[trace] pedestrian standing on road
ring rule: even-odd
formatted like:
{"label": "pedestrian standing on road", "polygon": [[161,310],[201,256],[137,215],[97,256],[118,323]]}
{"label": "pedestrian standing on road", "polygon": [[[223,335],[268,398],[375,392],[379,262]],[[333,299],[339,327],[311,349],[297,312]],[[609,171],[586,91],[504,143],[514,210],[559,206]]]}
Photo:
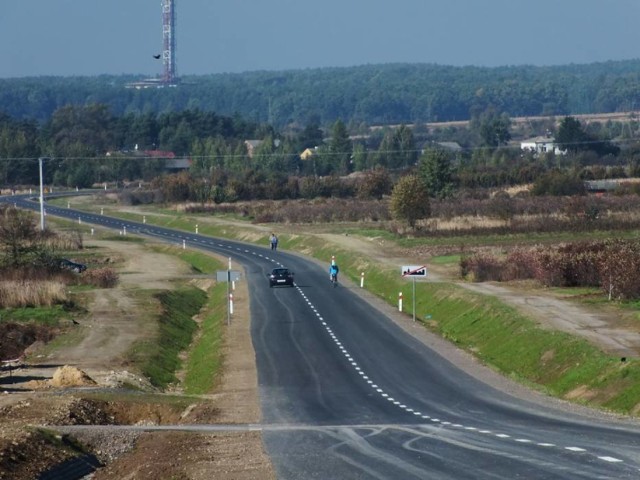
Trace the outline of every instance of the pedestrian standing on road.
{"label": "pedestrian standing on road", "polygon": [[278,242],[277,236],[273,233],[272,233],[270,238],[271,250],[277,250],[277,246]]}

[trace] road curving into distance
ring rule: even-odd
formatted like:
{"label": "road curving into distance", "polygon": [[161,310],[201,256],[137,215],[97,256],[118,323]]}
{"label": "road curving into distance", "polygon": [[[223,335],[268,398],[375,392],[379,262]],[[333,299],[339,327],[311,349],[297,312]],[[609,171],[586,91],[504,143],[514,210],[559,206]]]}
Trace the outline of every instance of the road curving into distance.
{"label": "road curving into distance", "polygon": [[[640,479],[640,425],[637,421],[578,414],[514,397],[477,380],[417,340],[346,285],[333,289],[329,281],[328,269],[298,255],[267,248],[47,205],[46,214],[147,236],[228,256],[245,268],[250,297],[252,338],[256,354],[263,422],[245,428],[262,430],[264,444],[280,479],[510,479]],[[278,265],[295,271],[295,288],[269,288],[267,274]],[[39,209],[39,204],[22,195],[0,198],[21,208]],[[198,432],[208,427],[194,426]]]}

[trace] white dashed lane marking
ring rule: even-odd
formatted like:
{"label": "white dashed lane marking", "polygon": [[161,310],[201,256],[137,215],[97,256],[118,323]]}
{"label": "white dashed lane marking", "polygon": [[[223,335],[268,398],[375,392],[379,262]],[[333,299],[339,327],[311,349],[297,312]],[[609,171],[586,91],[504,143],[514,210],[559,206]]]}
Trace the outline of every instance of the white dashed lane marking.
{"label": "white dashed lane marking", "polygon": [[[354,369],[381,397],[410,414],[420,417],[425,420],[430,420],[431,422],[454,428],[462,428],[465,430],[482,434],[489,434],[502,439],[511,439],[510,435],[503,433],[495,433],[490,430],[480,430],[472,426],[465,426],[461,424],[455,424],[425,415],[420,412],[410,408],[398,401],[373,382],[357,364],[352,358],[312,303],[296,283],[295,287],[305,301],[316,315],[320,322],[341,352],[345,353],[345,358],[350,362]],[[559,448],[556,444],[551,443],[539,442],[524,438],[514,438],[513,441],[523,444],[529,444],[533,446],[549,448]],[[621,459],[609,456],[595,456],[599,460],[610,463],[624,463]],[[268,257],[254,251],[253,252],[245,249],[244,252],[265,259],[282,266],[282,264]],[[567,446],[563,450],[579,453],[589,453],[586,449],[575,446]],[[225,244],[218,244],[219,247],[225,247]],[[232,249],[231,245],[226,247]],[[243,250],[235,248],[239,251]]]}

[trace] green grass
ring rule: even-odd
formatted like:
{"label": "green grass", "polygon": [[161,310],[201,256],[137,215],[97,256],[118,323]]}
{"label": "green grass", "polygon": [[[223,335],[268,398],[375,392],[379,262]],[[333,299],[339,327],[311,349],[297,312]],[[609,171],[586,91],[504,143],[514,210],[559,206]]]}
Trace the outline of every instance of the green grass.
{"label": "green grass", "polygon": [[[184,369],[183,387],[188,394],[202,394],[210,392],[214,387],[219,376],[223,358],[221,353],[226,315],[226,283],[216,283],[208,292],[192,287],[183,287],[171,292],[164,292],[158,295],[164,312],[160,319],[160,333],[157,339],[139,347],[138,357],[142,364],[143,373],[149,377],[152,384],[162,388],[177,382],[176,371]],[[155,246],[155,250],[167,254],[173,254],[189,264],[195,272],[203,274],[213,274],[224,267],[220,261],[209,255],[197,251],[183,250],[169,246]],[[180,362],[178,355],[184,351],[188,352],[185,362]],[[201,318],[199,328],[192,318],[198,312]]]}
{"label": "green grass", "polygon": [[201,274],[210,275],[214,275],[219,270],[227,268],[221,262],[215,258],[197,251],[187,250],[180,250],[175,254],[182,260],[190,264],[193,270]]}
{"label": "green grass", "polygon": [[137,344],[133,357],[141,367],[142,372],[154,386],[161,388],[177,383],[176,372],[181,368],[180,353],[188,348],[197,329],[197,323],[191,318],[197,314],[206,302],[206,293],[195,287],[181,287],[175,290],[158,293],[156,297],[162,306],[162,313],[159,319],[159,331],[156,340]]}
{"label": "green grass", "polygon": [[460,255],[444,255],[440,256],[436,256],[429,259],[429,264],[442,265],[459,265],[461,257]]}
{"label": "green grass", "polygon": [[0,309],[0,323],[5,322],[32,323],[49,326],[58,326],[62,321],[71,319],[71,313],[65,309],[63,305],[58,305],[51,307],[36,307],[14,308]]}
{"label": "green grass", "polygon": [[202,394],[210,392],[214,387],[219,376],[223,360],[221,351],[223,339],[224,323],[227,312],[226,296],[227,292],[227,283],[218,283],[210,292],[210,297],[207,307],[207,311],[202,320],[199,338],[190,351],[185,367],[185,375],[183,383],[186,392],[192,394]]}

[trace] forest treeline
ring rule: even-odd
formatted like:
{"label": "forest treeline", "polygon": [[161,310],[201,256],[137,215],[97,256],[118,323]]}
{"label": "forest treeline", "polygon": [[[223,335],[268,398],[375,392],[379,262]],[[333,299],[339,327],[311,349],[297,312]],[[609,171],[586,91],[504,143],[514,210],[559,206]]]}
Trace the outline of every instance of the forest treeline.
{"label": "forest treeline", "polygon": [[[346,197],[356,195],[377,198],[389,193],[396,178],[420,169],[430,196],[444,198],[461,189],[495,188],[535,182],[535,194],[563,194],[584,193],[584,181],[637,176],[640,169],[640,147],[636,139],[640,125],[637,121],[582,124],[573,117],[532,122],[530,133],[551,132],[563,154],[522,151],[519,144],[511,142],[514,125],[507,114],[488,109],[464,126],[430,129],[402,125],[372,130],[366,135],[355,135],[340,118],[327,128],[311,122],[300,128],[278,130],[270,124],[247,121],[238,116],[227,116],[195,109],[157,114],[150,113],[114,115],[106,104],[92,104],[84,106],[68,105],[57,109],[46,122],[14,118],[0,111],[0,183],[4,188],[38,184],[38,157],[47,157],[44,182],[69,187],[88,187],[103,183],[151,181],[179,168],[188,170],[189,178],[164,179],[166,200],[201,200],[219,202],[258,199],[312,198],[318,196]],[[349,174],[382,171],[384,175],[372,175],[365,186],[344,180]]]}
{"label": "forest treeline", "polygon": [[214,111],[221,115],[238,115],[253,122],[271,124],[278,128],[291,124],[304,125],[314,121],[325,127],[340,119],[351,125],[361,124],[372,125],[466,120],[489,108],[515,116],[566,115],[636,110],[640,92],[640,59],[577,65],[553,66],[458,67],[429,64],[390,64],[283,71],[264,71],[184,77],[178,88],[146,89],[125,88],[127,84],[142,78],[130,76],[65,77],[39,77],[0,79],[0,109],[12,117],[45,122],[58,109],[67,105],[107,104],[114,115],[165,113],[186,110]]}

